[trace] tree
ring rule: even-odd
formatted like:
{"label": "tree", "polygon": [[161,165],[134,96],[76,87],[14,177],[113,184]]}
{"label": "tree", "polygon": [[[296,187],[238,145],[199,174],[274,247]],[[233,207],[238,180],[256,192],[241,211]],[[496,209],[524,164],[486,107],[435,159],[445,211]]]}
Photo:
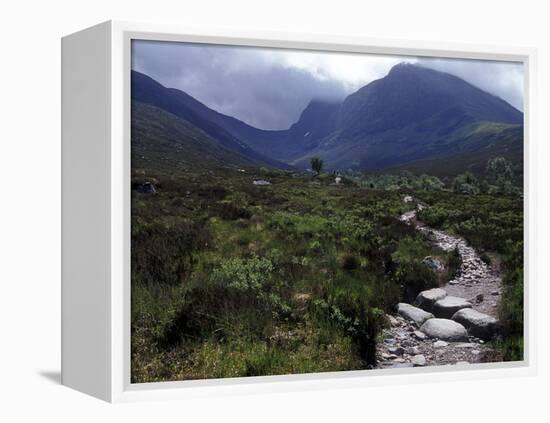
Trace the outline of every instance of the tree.
{"label": "tree", "polygon": [[514,178],[514,174],[511,162],[502,157],[497,157],[489,160],[487,166],[487,170],[492,180],[496,186],[496,190],[499,192],[508,194],[513,192],[514,190],[513,182]]}
{"label": "tree", "polygon": [[318,157],[312,157],[310,162],[312,170],[319,174],[321,173],[323,166],[324,163],[322,159]]}
{"label": "tree", "polygon": [[472,194],[479,194],[480,190],[479,182],[475,176],[470,172],[468,171],[463,174],[459,175],[453,179],[453,191],[457,193]]}

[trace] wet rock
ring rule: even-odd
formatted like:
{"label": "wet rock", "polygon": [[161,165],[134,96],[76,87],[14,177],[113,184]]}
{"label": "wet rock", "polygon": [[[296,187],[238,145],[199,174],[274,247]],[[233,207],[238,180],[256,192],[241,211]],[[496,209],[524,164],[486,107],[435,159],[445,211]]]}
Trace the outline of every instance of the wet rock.
{"label": "wet rock", "polygon": [[481,339],[488,340],[494,335],[497,327],[497,320],[490,316],[476,310],[464,308],[458,311],[452,316],[453,320],[463,325],[471,335]]}
{"label": "wet rock", "polygon": [[461,324],[449,319],[433,318],[428,320],[421,326],[420,330],[425,333],[428,337],[446,341],[468,341],[467,331]]}
{"label": "wet rock", "polygon": [[433,288],[435,289],[426,290],[419,293],[415,300],[414,305],[417,307],[421,308],[426,311],[431,312],[435,303],[436,302],[446,297],[448,293],[444,289],[440,288]]}
{"label": "wet rock", "polygon": [[471,308],[472,304],[464,299],[462,298],[451,296],[446,296],[446,297],[436,302],[433,307],[433,312],[435,316],[440,318],[449,319],[458,311],[465,308]]}
{"label": "wet rock", "polygon": [[433,319],[434,315],[425,311],[421,309],[405,303],[399,303],[397,306],[397,310],[400,315],[406,319],[413,321],[416,325],[420,327],[423,323],[429,319]]}

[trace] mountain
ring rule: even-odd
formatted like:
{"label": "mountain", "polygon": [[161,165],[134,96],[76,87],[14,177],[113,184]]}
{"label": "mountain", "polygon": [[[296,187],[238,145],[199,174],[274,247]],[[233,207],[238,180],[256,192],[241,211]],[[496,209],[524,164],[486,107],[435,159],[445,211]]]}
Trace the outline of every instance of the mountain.
{"label": "mountain", "polygon": [[186,121],[204,132],[226,149],[242,156],[250,161],[260,165],[267,165],[284,168],[290,167],[284,163],[260,154],[226,128],[227,124],[226,120],[236,120],[216,112],[182,91],[165,87],[148,76],[132,70],[131,77],[131,96],[133,101],[154,106]]}
{"label": "mountain", "polygon": [[182,91],[166,88],[143,74],[132,72],[132,99],[153,105],[189,122],[229,149],[256,162],[283,168],[283,163],[299,168],[308,168],[311,156],[323,157],[327,169],[344,169],[371,170],[400,167],[415,163],[411,168],[420,168],[425,164],[458,157],[462,167],[468,167],[481,152],[511,156],[518,167],[522,162],[523,128],[523,114],[505,101],[482,90],[453,75],[415,65],[403,63],[393,67],[386,76],[361,88],[337,104],[313,99],[303,111],[295,123],[285,130],[268,131],[255,128],[237,119],[214,111]]}
{"label": "mountain", "polygon": [[187,121],[176,116],[158,107],[132,100],[131,124],[132,142],[132,163],[135,168],[154,168],[172,171],[176,169],[185,169],[197,167],[209,168],[257,166],[257,162],[226,147],[203,131]]}
{"label": "mountain", "polygon": [[467,170],[482,179],[485,175],[488,160],[495,157],[503,157],[512,162],[514,171],[521,185],[523,178],[523,127],[516,125],[510,126],[503,124],[494,124],[479,127],[477,132],[470,135],[475,138],[482,138],[483,142],[474,143],[477,147],[464,152],[460,152],[444,159],[437,157],[410,162],[394,167],[380,169],[375,173],[399,173],[405,169],[419,175],[423,173],[443,178],[447,178],[455,176]]}
{"label": "mountain", "polygon": [[[374,81],[346,98],[338,111],[338,122],[336,130],[321,140],[316,148],[299,157],[294,158],[291,163],[300,167],[306,167],[311,156],[321,156],[331,168],[378,169],[426,159],[440,159],[478,150],[487,143],[487,128],[491,128],[490,134],[494,143],[500,130],[523,126],[523,114],[504,101],[452,75],[410,64],[395,65],[385,78]],[[516,131],[519,141],[522,142],[522,131]]]}

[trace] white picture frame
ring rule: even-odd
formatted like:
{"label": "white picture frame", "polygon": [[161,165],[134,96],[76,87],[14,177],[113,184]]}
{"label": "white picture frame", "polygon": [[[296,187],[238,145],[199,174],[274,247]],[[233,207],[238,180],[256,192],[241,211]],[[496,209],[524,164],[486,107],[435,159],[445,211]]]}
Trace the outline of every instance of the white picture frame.
{"label": "white picture frame", "polygon": [[[532,375],[536,373],[536,258],[534,249],[536,233],[536,140],[531,125],[536,116],[536,51],[532,49],[428,42],[279,33],[239,32],[110,21],[67,36],[62,41],[62,384],[110,402],[194,397],[199,396],[322,389],[331,388],[429,382]],[[132,39],[141,39],[346,52],[510,61],[523,63],[525,72],[524,178],[525,250],[525,360],[521,362],[478,364],[473,366],[434,367],[407,369],[354,371],[317,374],[130,384],[130,45]]]}

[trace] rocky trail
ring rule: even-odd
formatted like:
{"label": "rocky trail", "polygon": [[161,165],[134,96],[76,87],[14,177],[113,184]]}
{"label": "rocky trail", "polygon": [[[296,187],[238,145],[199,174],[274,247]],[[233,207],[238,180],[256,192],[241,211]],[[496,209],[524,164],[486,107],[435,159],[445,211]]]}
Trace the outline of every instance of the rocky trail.
{"label": "rocky trail", "polygon": [[[501,295],[501,279],[498,271],[489,267],[479,256],[477,252],[460,237],[427,227],[416,219],[417,210],[421,210],[424,206],[409,195],[404,197],[406,203],[416,204],[416,208],[403,214],[401,220],[412,225],[436,246],[445,251],[457,249],[462,261],[461,267],[457,277],[447,282],[446,286],[421,292],[412,304],[401,303],[396,306],[396,315],[387,315],[391,327],[383,331],[382,338],[377,347],[377,368],[413,367],[478,363],[498,360],[498,354],[484,344],[494,336],[498,326],[497,316]],[[429,263],[436,267],[441,264],[434,262]]]}

